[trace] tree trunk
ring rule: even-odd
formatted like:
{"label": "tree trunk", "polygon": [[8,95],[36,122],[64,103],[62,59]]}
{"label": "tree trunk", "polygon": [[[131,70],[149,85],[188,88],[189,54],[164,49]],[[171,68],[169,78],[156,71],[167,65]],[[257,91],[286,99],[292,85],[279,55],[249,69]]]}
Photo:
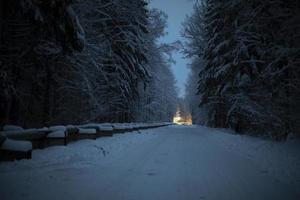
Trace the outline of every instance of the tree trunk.
{"label": "tree trunk", "polygon": [[52,76],[50,66],[49,64],[46,64],[46,68],[45,87],[44,99],[43,108],[43,124],[47,126],[48,124],[49,126],[50,118],[50,98],[51,86],[51,82]]}

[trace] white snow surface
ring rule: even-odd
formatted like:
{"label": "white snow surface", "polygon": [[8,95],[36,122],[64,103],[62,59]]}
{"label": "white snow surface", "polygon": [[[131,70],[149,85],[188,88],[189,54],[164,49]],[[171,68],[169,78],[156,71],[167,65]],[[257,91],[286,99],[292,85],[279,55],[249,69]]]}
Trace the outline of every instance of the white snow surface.
{"label": "white snow surface", "polygon": [[[90,129],[90,128],[104,131],[113,131],[114,127],[113,129],[113,124],[109,123],[99,123],[101,124],[94,123],[91,123],[87,124],[78,126],[79,128]],[[123,129],[123,126],[122,127]]]}
{"label": "white snow surface", "polygon": [[61,130],[57,130],[52,132],[47,135],[47,138],[65,138],[66,137],[66,133],[63,129]]}
{"label": "white snow surface", "polygon": [[24,160],[0,163],[0,189],[1,199],[92,199],[175,199],[235,200],[286,199],[291,200],[300,198],[300,142],[296,140],[290,140],[286,142],[275,142],[252,137],[232,134],[229,130],[214,129],[198,126],[171,126],[159,128],[143,130],[101,138],[94,140],[83,140],[64,146],[56,146],[41,150],[33,150],[32,160]]}
{"label": "white snow surface", "polygon": [[38,131],[41,132],[47,132],[52,131],[47,127],[42,127],[44,128],[39,128]]}
{"label": "white snow surface", "polygon": [[[0,148],[0,149],[7,150],[15,151],[26,152],[32,150],[32,146],[31,142],[27,141],[21,141],[9,139],[7,138],[2,144]],[[1,183],[0,186],[1,188]]]}
{"label": "white snow surface", "polygon": [[49,127],[49,130],[52,131],[56,131],[61,130],[62,131],[66,131],[66,127],[61,125],[55,125],[57,126],[53,126]]}
{"label": "white snow surface", "polygon": [[77,127],[74,125],[68,125],[67,124],[66,129],[73,129]]}
{"label": "white snow surface", "polygon": [[117,123],[114,123],[113,126],[115,130],[121,130],[126,129],[126,125]]}
{"label": "white snow surface", "polygon": [[25,130],[21,127],[16,125],[4,125],[3,130],[4,131],[21,130]]}
{"label": "white snow surface", "polygon": [[108,125],[101,125],[100,128],[101,131],[113,131],[113,127]]}
{"label": "white snow surface", "polygon": [[82,134],[96,134],[97,130],[96,132],[96,129],[88,128],[79,128],[79,133]]}
{"label": "white snow surface", "polygon": [[13,129],[15,130],[0,131],[0,134],[7,135],[5,136],[16,135],[29,134],[38,133],[39,131],[39,129],[27,129],[19,130]]}

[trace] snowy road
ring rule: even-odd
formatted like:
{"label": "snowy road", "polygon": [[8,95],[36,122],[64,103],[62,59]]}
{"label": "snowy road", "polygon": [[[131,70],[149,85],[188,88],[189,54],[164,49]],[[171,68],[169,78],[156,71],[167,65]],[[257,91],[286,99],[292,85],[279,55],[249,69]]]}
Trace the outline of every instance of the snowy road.
{"label": "snowy road", "polygon": [[[99,139],[95,141],[87,140],[72,144],[67,147],[56,147],[39,151],[33,153],[33,160],[0,164],[0,196],[2,200],[19,199],[124,199],[136,200],[147,199],[217,200],[257,200],[264,199],[281,200],[285,199],[289,200],[300,199],[297,184],[285,183],[271,173],[249,157],[245,156],[229,147],[225,141],[232,141],[236,136],[224,133],[218,136],[207,128],[199,127],[185,127],[173,126],[144,131],[140,134],[129,133],[108,138]],[[94,156],[97,151],[99,156]],[[57,157],[52,157],[53,153]]]}

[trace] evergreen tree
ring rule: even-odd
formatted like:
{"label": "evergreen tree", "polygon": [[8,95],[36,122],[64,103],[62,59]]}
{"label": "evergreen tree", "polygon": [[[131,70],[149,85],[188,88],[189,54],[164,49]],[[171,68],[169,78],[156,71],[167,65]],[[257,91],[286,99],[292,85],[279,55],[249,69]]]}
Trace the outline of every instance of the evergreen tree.
{"label": "evergreen tree", "polygon": [[300,93],[295,88],[299,81],[298,58],[299,38],[294,36],[299,34],[299,28],[295,25],[299,19],[299,3],[278,0],[274,1],[246,1],[242,0],[230,1],[208,0],[196,4],[194,13],[185,24],[185,35],[189,41],[186,47],[186,54],[203,61],[194,71],[199,71],[198,93],[201,107],[207,111],[207,124],[216,127],[233,127],[237,132],[250,131],[260,133],[269,132],[276,138],[283,138],[297,123],[298,117],[290,112],[290,107],[296,103]]}

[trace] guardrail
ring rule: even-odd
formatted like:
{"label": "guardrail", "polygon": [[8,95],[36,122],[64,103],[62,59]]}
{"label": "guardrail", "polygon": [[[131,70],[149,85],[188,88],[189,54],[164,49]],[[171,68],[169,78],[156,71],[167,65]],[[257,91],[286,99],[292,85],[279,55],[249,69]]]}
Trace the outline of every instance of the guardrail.
{"label": "guardrail", "polygon": [[4,126],[3,131],[0,131],[0,161],[11,161],[21,159],[31,159],[33,149],[41,149],[46,148],[50,146],[57,145],[66,145],[70,142],[85,139],[96,139],[100,137],[110,137],[116,134],[127,133],[143,129],[157,128],[174,124],[165,122],[163,123],[92,123],[81,125],[54,126],[35,129],[24,129],[21,127],[12,125],[8,125]]}

